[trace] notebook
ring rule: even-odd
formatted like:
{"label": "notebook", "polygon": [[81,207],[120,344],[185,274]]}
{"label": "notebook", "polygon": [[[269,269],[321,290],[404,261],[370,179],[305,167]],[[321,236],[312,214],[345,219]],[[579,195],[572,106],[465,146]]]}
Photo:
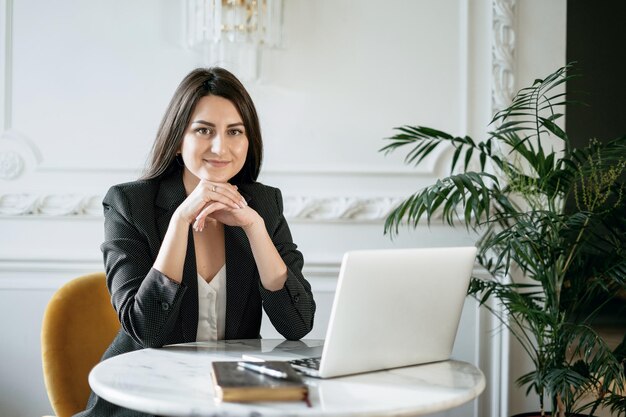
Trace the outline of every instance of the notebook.
{"label": "notebook", "polygon": [[[345,254],[343,258],[327,331],[320,358],[312,359],[303,356],[320,357],[319,349],[307,348],[305,352],[289,351],[292,366],[306,375],[327,378],[445,360],[450,358],[476,255],[476,247],[455,247],[451,248],[430,248],[351,251]],[[315,370],[315,361],[320,365]]]}
{"label": "notebook", "polygon": [[252,371],[240,366],[241,362],[233,361],[213,361],[212,366],[212,378],[214,390],[217,398],[222,401],[229,402],[280,401],[303,401],[308,402],[308,388],[300,377],[288,363],[271,361],[264,363],[264,367],[269,367],[272,371],[276,371],[283,375],[277,376]]}

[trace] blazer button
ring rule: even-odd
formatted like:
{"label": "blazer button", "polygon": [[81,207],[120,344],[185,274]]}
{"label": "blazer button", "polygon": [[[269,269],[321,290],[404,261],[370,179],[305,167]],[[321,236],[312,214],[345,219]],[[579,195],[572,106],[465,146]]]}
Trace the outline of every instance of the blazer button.
{"label": "blazer button", "polygon": [[297,294],[293,297],[293,301],[296,303],[300,302],[299,301],[299,295]]}
{"label": "blazer button", "polygon": [[170,306],[169,303],[165,302],[164,303],[163,301],[161,305],[163,310],[165,311],[169,310]]}

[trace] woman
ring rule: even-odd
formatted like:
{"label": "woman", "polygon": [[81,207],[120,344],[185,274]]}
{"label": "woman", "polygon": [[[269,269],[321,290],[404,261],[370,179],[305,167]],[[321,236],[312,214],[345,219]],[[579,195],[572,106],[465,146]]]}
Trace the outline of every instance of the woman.
{"label": "woman", "polygon": [[[275,328],[288,340],[298,340],[312,329],[315,306],[310,286],[301,273],[303,259],[292,240],[288,226],[282,213],[282,198],[279,190],[256,182],[262,159],[262,140],[257,114],[250,97],[240,82],[229,72],[221,68],[195,69],[182,81],[171,100],[158,131],[145,175],[141,180],[112,187],[104,198],[105,240],[102,247],[109,290],[121,323],[121,329],[102,359],[134,350],[170,344],[206,340],[259,338],[263,307]],[[142,414],[110,404],[92,393],[86,410],[80,416],[137,415]]]}

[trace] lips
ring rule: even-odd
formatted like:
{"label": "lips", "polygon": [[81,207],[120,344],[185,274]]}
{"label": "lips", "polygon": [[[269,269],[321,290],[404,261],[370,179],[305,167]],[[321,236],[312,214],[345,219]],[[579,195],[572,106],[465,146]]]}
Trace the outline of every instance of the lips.
{"label": "lips", "polygon": [[230,162],[230,161],[219,160],[215,160],[211,159],[212,160],[204,160],[204,161],[213,167],[218,168],[222,168],[227,166]]}

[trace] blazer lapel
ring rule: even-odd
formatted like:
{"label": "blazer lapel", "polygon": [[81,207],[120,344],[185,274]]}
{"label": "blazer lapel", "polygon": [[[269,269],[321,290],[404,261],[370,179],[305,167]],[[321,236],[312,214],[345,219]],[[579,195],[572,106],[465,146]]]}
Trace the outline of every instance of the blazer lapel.
{"label": "blazer lapel", "polygon": [[[185,299],[181,306],[181,317],[184,342],[192,342],[196,340],[198,320],[198,305],[197,274],[193,236],[191,229],[189,227],[187,251],[184,264],[182,282],[188,289],[184,295]],[[160,185],[155,202],[160,211],[156,219],[160,242],[162,242],[166,233],[173,214],[176,209],[186,198],[186,194],[182,180],[182,172],[178,169],[176,172],[164,178]]]}

